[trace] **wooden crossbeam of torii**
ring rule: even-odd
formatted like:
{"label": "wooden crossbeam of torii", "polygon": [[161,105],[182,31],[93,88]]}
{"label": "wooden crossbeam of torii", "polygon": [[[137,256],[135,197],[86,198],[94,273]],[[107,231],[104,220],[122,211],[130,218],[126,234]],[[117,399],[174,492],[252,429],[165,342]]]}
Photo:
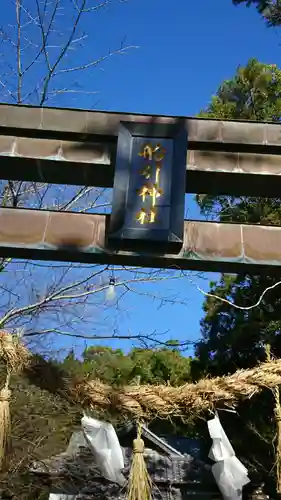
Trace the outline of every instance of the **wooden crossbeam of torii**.
{"label": "wooden crossbeam of torii", "polygon": [[45,210],[11,209],[0,209],[0,256],[45,260],[76,261],[87,263],[114,264],[161,268],[190,269],[206,271],[242,272],[247,268],[253,272],[265,271],[268,273],[281,271],[281,228],[277,227],[254,225],[225,224],[212,222],[186,221],[184,231],[184,244],[181,252],[177,255],[167,255],[163,256],[142,254],[127,252],[111,252],[106,248],[105,231],[109,216],[102,215],[44,211]]}
{"label": "wooden crossbeam of torii", "polygon": [[[147,136],[161,124],[169,125],[181,120],[186,128],[188,136],[188,151],[186,163],[186,192],[197,193],[279,197],[281,190],[281,128],[279,124],[155,116],[22,106],[1,104],[0,109],[0,178],[4,179],[102,187],[112,187],[113,183],[117,137],[120,122],[147,123]],[[106,222],[109,216],[0,208],[0,255],[27,258],[76,261],[98,263],[118,263],[141,266],[235,272],[268,272],[281,270],[281,227],[240,225],[193,221],[185,221],[184,242],[182,251],[177,255],[144,255],[128,252],[111,252],[106,245]]]}

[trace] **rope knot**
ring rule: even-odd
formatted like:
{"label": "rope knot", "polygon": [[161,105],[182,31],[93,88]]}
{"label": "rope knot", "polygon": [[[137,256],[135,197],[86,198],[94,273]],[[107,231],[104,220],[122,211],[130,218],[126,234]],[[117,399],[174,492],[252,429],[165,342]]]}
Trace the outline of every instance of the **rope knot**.
{"label": "rope knot", "polygon": [[11,391],[8,389],[5,388],[0,391],[0,402],[2,402],[9,401],[9,400],[11,397]]}
{"label": "rope knot", "polygon": [[144,452],[144,441],[140,438],[138,438],[133,441],[133,452],[134,454],[139,453],[143,454]]}

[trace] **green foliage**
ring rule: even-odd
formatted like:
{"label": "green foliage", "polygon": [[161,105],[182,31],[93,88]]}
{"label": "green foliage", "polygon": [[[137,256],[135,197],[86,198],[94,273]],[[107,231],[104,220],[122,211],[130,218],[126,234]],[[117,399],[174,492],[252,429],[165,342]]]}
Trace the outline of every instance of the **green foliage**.
{"label": "green foliage", "polygon": [[275,64],[264,64],[252,58],[245,67],[238,67],[237,71],[234,77],[229,80],[225,80],[219,88],[217,94],[212,99],[210,104],[206,110],[202,110],[199,116],[220,119],[236,119],[266,121],[279,121],[281,116],[281,71]]}
{"label": "green foliage", "polygon": [[168,382],[172,385],[179,385],[189,380],[190,380],[190,358],[185,357],[176,349],[171,349],[166,348],[162,349],[154,350],[135,349],[129,354],[133,362],[134,366],[132,374],[139,376],[142,383],[149,383],[154,384]]}
{"label": "green foliage", "polygon": [[[281,355],[279,311],[280,303],[278,287],[266,295],[259,307],[245,311],[237,309],[216,299],[208,297],[204,305],[204,317],[201,323],[202,340],[197,344],[196,353],[202,366],[203,371],[210,370],[215,373],[225,373],[239,368],[252,366],[259,360],[264,359],[264,344],[270,342],[275,355]],[[253,119],[272,121],[280,121],[281,99],[281,72],[279,68],[263,64],[252,58],[246,67],[239,67],[233,79],[223,83],[207,109],[201,112],[201,116],[214,118]],[[202,195],[196,199],[203,213],[213,215],[221,221],[227,221],[269,224],[281,224],[281,199],[220,196],[216,197]],[[250,306],[256,303],[264,290],[276,282],[275,278],[269,277],[237,275],[239,276],[222,276],[220,281],[211,285],[211,293],[228,299],[241,306]]]}
{"label": "green foliage", "polygon": [[[236,119],[279,122],[281,118],[281,70],[276,66],[261,63],[255,59],[251,59],[245,67],[238,67],[233,79],[224,81],[211,101],[208,107],[200,112],[199,116],[218,119]],[[279,224],[281,216],[280,199],[256,198],[222,196],[216,197],[212,196],[198,195],[197,201],[203,214],[218,217],[222,221],[261,223]]]}
{"label": "green foliage", "polygon": [[272,5],[273,2],[270,0],[233,0],[233,4],[236,5],[243,4],[241,3],[246,3],[246,6],[249,7],[253,5],[255,5],[259,13],[261,14]]}
{"label": "green foliage", "polygon": [[281,4],[280,0],[232,0],[234,5],[238,5],[244,3],[248,7],[254,5],[259,13],[264,19],[267,23],[269,27],[275,27],[281,25]]}
{"label": "green foliage", "polygon": [[[88,348],[84,351],[82,360],[76,359],[73,353],[70,353],[64,361],[62,367],[74,375],[86,375],[90,378],[96,378],[106,383],[117,385],[132,383],[138,381],[142,383],[159,383],[168,382],[175,386],[190,380],[191,374],[191,363],[190,358],[184,357],[177,348],[145,349],[134,349],[125,355],[121,349],[113,349],[109,347],[97,346],[93,346]],[[171,345],[176,346],[176,342],[174,340]]]}
{"label": "green foliage", "polygon": [[66,400],[43,389],[32,383],[25,376],[17,376],[12,379],[11,389],[12,393],[11,411],[12,419],[12,436],[11,451],[9,459],[9,472],[0,474],[0,498],[13,498],[19,500],[47,500],[49,496],[49,483],[30,474],[29,467],[32,463],[57,454],[65,450],[72,432],[80,423],[81,415],[80,408],[70,405]]}
{"label": "green foliage", "polygon": [[[193,377],[199,377],[206,374],[219,375],[230,373],[242,368],[254,367],[258,361],[265,361],[265,345],[270,343],[272,355],[281,358],[281,322],[280,315],[281,301],[280,286],[270,290],[259,303],[259,307],[250,307],[257,304],[264,290],[276,283],[278,279],[274,276],[222,275],[219,280],[210,284],[210,293],[226,299],[249,310],[243,310],[209,296],[205,300],[203,308],[204,316],[201,322],[201,339],[196,346],[197,359],[193,364]],[[239,67],[233,78],[222,83],[211,103],[200,115],[211,118],[234,119],[280,122],[281,114],[281,70],[275,66],[264,64],[252,58],[245,67]],[[233,432],[230,416],[226,429],[239,455],[246,464],[257,471],[260,479],[264,478],[266,482],[273,481],[275,472],[274,463],[273,445],[275,430],[273,415],[273,399],[271,393],[265,391],[262,395],[239,407],[239,434]],[[221,221],[229,221],[281,225],[281,199],[220,196],[215,197],[202,195],[196,198],[202,212]],[[251,448],[244,445],[251,441]],[[232,423],[237,418],[232,415]],[[257,6],[261,6],[261,2],[256,2]]]}
{"label": "green foliage", "polygon": [[[201,323],[202,340],[196,345],[196,353],[204,370],[214,374],[222,374],[233,372],[237,369],[255,366],[257,362],[265,360],[265,344],[270,343],[274,355],[280,357],[281,353],[281,340],[280,331],[281,325],[279,312],[281,303],[280,294],[276,288],[265,296],[260,306],[247,310],[237,309],[212,297],[207,298],[203,307],[205,313]],[[236,276],[222,276],[220,280],[211,287],[210,291],[220,297],[227,298],[234,303],[244,307],[251,306],[258,302],[260,296],[265,289],[277,281],[271,277],[252,277],[240,275]]]}

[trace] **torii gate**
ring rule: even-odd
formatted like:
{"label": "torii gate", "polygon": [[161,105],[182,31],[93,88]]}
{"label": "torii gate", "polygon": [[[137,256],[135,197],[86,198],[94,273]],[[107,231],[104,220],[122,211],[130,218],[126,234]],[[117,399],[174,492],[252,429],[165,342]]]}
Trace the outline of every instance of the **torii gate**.
{"label": "torii gate", "polygon": [[[186,161],[185,193],[223,194],[273,197],[281,197],[281,124],[264,123],[124,114],[52,108],[42,108],[1,104],[0,109],[0,178],[7,180],[31,181],[113,188],[116,157],[120,165],[120,152],[116,152],[117,139],[123,124],[128,128],[133,127],[132,135],[148,142],[152,136],[156,152],[158,146],[156,141],[169,141],[171,127],[180,126],[188,141]],[[103,215],[10,208],[0,208],[0,256],[46,260],[117,264],[150,267],[174,268],[229,272],[275,272],[281,270],[281,227],[194,221],[184,220],[183,243],[177,252],[164,252],[113,249],[108,245],[107,230],[111,216]],[[137,154],[151,160],[148,150]],[[183,185],[174,188],[183,190]],[[179,212],[176,220],[180,223]],[[184,147],[180,153],[182,158]]]}

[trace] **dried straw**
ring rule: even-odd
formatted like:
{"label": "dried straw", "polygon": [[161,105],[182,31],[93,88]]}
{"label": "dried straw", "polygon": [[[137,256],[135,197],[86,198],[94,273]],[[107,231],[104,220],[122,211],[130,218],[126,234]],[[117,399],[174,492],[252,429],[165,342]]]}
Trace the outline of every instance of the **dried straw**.
{"label": "dried straw", "polygon": [[200,413],[219,404],[235,406],[241,398],[245,399],[250,398],[264,388],[272,389],[281,384],[281,360],[273,360],[248,370],[240,370],[230,376],[220,377],[210,379],[206,378],[195,384],[188,384],[178,387],[174,387],[167,385],[132,385],[119,388],[115,388],[95,380],[79,383],[67,389],[78,403],[100,410],[116,412],[125,416],[149,419],[156,415],[161,418],[166,418],[170,416],[185,416],[191,413]]}
{"label": "dried straw", "polygon": [[2,468],[5,462],[6,457],[6,453],[10,443],[11,427],[10,408],[9,403],[11,395],[11,391],[9,389],[10,373],[8,373],[6,379],[5,385],[0,392],[0,468]]}
{"label": "dried straw", "polygon": [[[276,449],[275,453],[276,457],[275,463],[276,469],[276,490],[279,495],[281,492],[281,415],[280,396],[279,387],[277,386],[272,389],[274,397],[275,403],[274,409],[274,413],[276,426]],[[269,343],[265,345],[265,353],[267,362],[270,363],[272,358],[271,353],[271,346]]]}
{"label": "dried straw", "polygon": [[273,388],[273,392],[275,400],[275,405],[274,412],[276,424],[276,489],[278,494],[280,494],[281,492],[281,413],[280,398],[279,387]]}
{"label": "dried straw", "polygon": [[149,475],[147,469],[146,464],[144,458],[144,442],[141,437],[141,425],[139,422],[138,426],[137,437],[133,442],[133,459],[131,468],[130,473],[128,485],[128,500],[152,500],[151,491],[152,493],[152,483]]}
{"label": "dried straw", "polygon": [[24,346],[20,339],[17,335],[12,335],[4,331],[0,331],[0,359],[3,360],[10,372],[17,372],[22,370],[29,362],[31,358],[31,355],[27,348]]}
{"label": "dried straw", "polygon": [[4,386],[0,392],[0,468],[2,468],[5,462],[6,454],[10,439],[11,429],[10,408],[9,403],[11,395],[9,388],[11,374],[20,370],[27,365],[30,359],[30,353],[20,341],[18,337],[2,331],[0,334],[0,359],[6,364],[6,380]]}

